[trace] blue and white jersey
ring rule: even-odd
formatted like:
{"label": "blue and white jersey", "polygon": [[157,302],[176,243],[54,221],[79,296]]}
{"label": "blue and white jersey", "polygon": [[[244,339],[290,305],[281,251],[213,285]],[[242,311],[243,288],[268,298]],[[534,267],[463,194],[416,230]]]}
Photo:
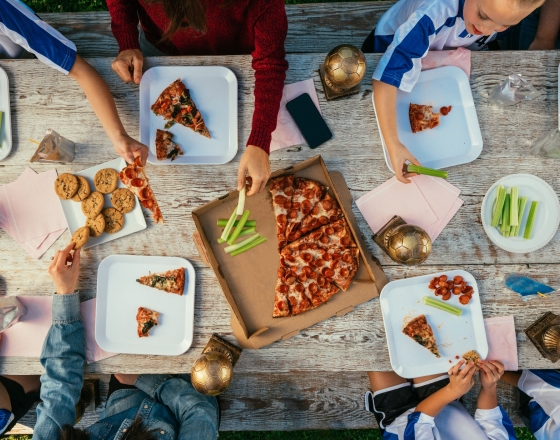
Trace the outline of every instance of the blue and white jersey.
{"label": "blue and white jersey", "polygon": [[529,402],[530,416],[530,426],[529,428],[537,440],[560,440],[560,373],[556,370],[524,370],[519,380],[518,385],[519,389],[528,395],[533,399]]}
{"label": "blue and white jersey", "polygon": [[5,58],[16,58],[19,54],[18,47],[22,47],[37,56],[40,61],[66,74],[71,70],[76,58],[76,46],[56,30],[36,16],[32,10],[19,0],[0,0],[0,54]]}
{"label": "blue and white jersey", "polygon": [[513,440],[517,438],[511,421],[507,415],[500,406],[490,410],[477,410],[474,419],[460,402],[452,402],[443,408],[435,418],[411,409],[396,418],[391,425],[387,426],[382,438],[386,440],[478,440],[486,439],[497,440]]}
{"label": "blue and white jersey", "polygon": [[428,50],[442,50],[463,47],[473,50],[480,50],[485,48],[488,43],[496,38],[496,33],[489,36],[468,34],[463,18],[463,10],[464,0],[398,0],[381,18],[375,29],[374,48],[374,53],[384,53],[373,75],[373,79],[392,85],[406,92],[410,92],[415,84],[421,71],[421,59],[427,54]]}

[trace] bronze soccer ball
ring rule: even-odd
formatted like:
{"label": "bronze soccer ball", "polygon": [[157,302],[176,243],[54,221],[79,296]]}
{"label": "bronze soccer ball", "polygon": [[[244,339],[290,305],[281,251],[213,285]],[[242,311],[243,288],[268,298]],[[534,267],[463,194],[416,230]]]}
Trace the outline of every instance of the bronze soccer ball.
{"label": "bronze soccer ball", "polygon": [[423,263],[428,257],[431,251],[432,243],[430,238],[426,231],[419,227],[409,224],[399,226],[392,231],[387,238],[387,251],[390,257],[397,263],[409,266],[414,266]]}
{"label": "bronze soccer ball", "polygon": [[366,60],[364,54],[356,46],[345,44],[336,47],[330,51],[326,57],[324,64],[324,80],[328,87],[338,93],[346,91],[359,84],[362,80],[366,71]]}
{"label": "bronze soccer ball", "polygon": [[231,382],[233,377],[232,355],[226,350],[220,350],[216,347],[213,351],[209,351],[201,355],[194,364],[191,371],[191,382],[195,389],[201,394],[209,396],[215,396],[221,394],[227,389]]}

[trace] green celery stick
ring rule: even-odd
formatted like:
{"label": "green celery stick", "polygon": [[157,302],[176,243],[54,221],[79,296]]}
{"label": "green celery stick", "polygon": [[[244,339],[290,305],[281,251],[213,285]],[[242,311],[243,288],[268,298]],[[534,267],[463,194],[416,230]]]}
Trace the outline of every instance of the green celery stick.
{"label": "green celery stick", "polygon": [[496,194],[496,204],[492,218],[491,226],[496,227],[498,226],[502,217],[503,208],[507,192],[503,186],[498,186]]}
{"label": "green celery stick", "polygon": [[245,210],[238,224],[232,234],[227,240],[228,245],[233,245],[239,236],[250,214],[250,210]]}
{"label": "green celery stick", "polygon": [[538,201],[532,201],[531,205],[523,237],[526,239],[530,239],[532,234],[533,227],[535,222],[536,215],[539,203]]}
{"label": "green celery stick", "polygon": [[265,242],[266,241],[266,237],[261,237],[256,240],[253,241],[247,245],[234,251],[232,251],[230,255],[233,256],[239,255],[239,254],[244,252],[256,246]]}
{"label": "green celery stick", "polygon": [[[255,227],[258,225],[257,224],[256,220],[247,220],[245,224],[245,227]],[[227,224],[228,220],[226,219],[221,219],[217,220],[217,226],[221,227],[225,227]],[[234,225],[235,226],[237,226],[239,222],[239,220],[235,220]]]}
{"label": "green celery stick", "polygon": [[221,237],[223,240],[227,240],[234,225],[234,222],[237,217],[237,207],[236,207],[230,217],[226,224],[224,229],[222,232]]}
{"label": "green celery stick", "polygon": [[521,227],[522,221],[524,214],[528,201],[528,197],[522,197],[519,199],[518,218],[518,225],[515,232],[516,232],[515,236],[519,236],[521,232]]}
{"label": "green celery stick", "polygon": [[[256,228],[254,227],[250,228],[244,228],[239,235],[238,239],[239,238],[255,233],[256,233]],[[223,240],[221,237],[217,239],[218,243],[221,244],[227,241],[228,240]]]}
{"label": "green celery stick", "polygon": [[261,236],[257,233],[240,242],[233,245],[228,246],[223,250],[227,253],[230,253],[241,248],[255,240],[259,238]]}
{"label": "green celery stick", "polygon": [[412,173],[420,174],[447,179],[449,173],[446,171],[437,170],[412,164],[406,164],[405,167],[406,168],[405,172]]}
{"label": "green celery stick", "polygon": [[430,297],[424,296],[423,299],[424,304],[428,305],[458,316],[462,315],[462,309],[458,308],[447,303]]}
{"label": "green celery stick", "polygon": [[506,194],[505,201],[503,206],[502,223],[501,228],[501,232],[503,236],[506,236],[506,231],[509,231],[510,223],[510,194]]}
{"label": "green celery stick", "polygon": [[518,226],[518,188],[516,187],[512,187],[511,189],[510,212],[510,226]]}

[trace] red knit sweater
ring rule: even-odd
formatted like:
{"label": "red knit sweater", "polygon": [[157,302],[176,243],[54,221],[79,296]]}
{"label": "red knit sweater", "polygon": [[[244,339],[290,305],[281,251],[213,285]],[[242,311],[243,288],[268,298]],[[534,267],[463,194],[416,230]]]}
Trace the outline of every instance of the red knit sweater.
{"label": "red knit sweater", "polygon": [[179,30],[169,43],[159,43],[169,21],[160,3],[147,3],[142,0],[107,0],[107,5],[111,15],[112,30],[121,51],[129,49],[139,49],[137,24],[139,19],[145,33],[147,40],[169,55],[218,55],[253,54],[252,66],[255,71],[255,103],[251,133],[246,145],[258,146],[269,153],[271,138],[271,134],[275,129],[288,64],[285,58],[284,42],[287,34],[287,19],[283,0],[238,0],[230,7],[222,8],[223,0],[207,0],[207,32],[202,35],[189,28]]}

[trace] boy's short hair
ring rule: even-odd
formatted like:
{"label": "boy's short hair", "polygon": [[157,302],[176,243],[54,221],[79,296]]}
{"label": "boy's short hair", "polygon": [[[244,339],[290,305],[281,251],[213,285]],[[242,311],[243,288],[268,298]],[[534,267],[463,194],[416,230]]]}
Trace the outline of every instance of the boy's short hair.
{"label": "boy's short hair", "polygon": [[[154,434],[157,430],[148,430],[145,426],[142,419],[137,416],[128,430],[126,434],[122,439],[125,440],[157,440]],[[76,428],[72,426],[66,425],[61,433],[61,440],[90,440],[89,434],[84,430]]]}

